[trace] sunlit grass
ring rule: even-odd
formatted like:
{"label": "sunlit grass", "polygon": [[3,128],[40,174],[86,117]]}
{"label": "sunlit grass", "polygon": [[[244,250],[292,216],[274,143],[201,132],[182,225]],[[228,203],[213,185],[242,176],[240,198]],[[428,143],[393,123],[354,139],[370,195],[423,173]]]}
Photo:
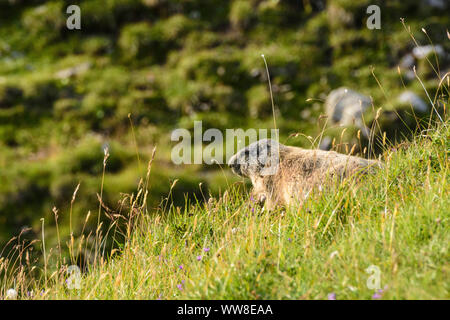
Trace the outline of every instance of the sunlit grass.
{"label": "sunlit grass", "polygon": [[[450,132],[447,121],[397,148],[391,148],[384,153],[385,168],[357,185],[353,183],[343,184],[335,189],[311,196],[302,206],[268,212],[264,211],[248,197],[248,192],[242,184],[235,184],[221,197],[189,205],[184,208],[171,206],[170,196],[157,212],[147,212],[145,204],[146,185],[158,182],[144,179],[138,192],[126,200],[131,209],[126,218],[128,222],[120,230],[125,239],[124,245],[114,250],[109,257],[98,258],[82,276],[80,289],[68,289],[66,283],[68,262],[59,271],[50,267],[46,277],[30,278],[27,269],[16,268],[14,272],[2,280],[1,294],[4,298],[8,289],[16,289],[19,298],[70,299],[325,299],[334,292],[337,299],[368,299],[380,297],[384,299],[433,299],[448,298],[448,271],[450,234],[448,228],[450,200],[449,169]],[[369,266],[377,266],[381,272],[380,293],[368,288],[367,281],[370,275],[366,270]],[[11,261],[1,260],[0,265],[4,269],[9,262],[11,271]]]}

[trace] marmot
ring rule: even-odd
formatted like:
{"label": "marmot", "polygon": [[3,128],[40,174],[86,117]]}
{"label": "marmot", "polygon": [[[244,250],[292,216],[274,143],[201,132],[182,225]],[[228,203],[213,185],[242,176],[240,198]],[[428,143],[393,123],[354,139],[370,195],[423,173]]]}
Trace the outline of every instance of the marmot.
{"label": "marmot", "polygon": [[376,160],[368,160],[363,158],[341,154],[333,151],[311,150],[288,146],[269,139],[264,139],[253,143],[241,150],[231,157],[228,163],[234,173],[240,176],[250,178],[253,185],[253,196],[261,202],[265,202],[265,207],[270,210],[277,205],[288,205],[302,202],[314,188],[322,189],[328,183],[332,181],[340,181],[346,177],[355,178],[360,174],[365,174],[381,167],[382,163]]}

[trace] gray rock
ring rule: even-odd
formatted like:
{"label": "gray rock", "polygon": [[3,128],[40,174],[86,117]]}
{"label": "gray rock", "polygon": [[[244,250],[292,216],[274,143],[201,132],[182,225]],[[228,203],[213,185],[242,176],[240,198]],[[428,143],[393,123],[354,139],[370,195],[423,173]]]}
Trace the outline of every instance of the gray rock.
{"label": "gray rock", "polygon": [[413,54],[409,53],[402,58],[401,59],[399,63],[399,67],[402,69],[405,76],[407,80],[412,81],[415,77],[415,75],[413,71],[413,68],[416,62],[416,60]]}
{"label": "gray rock", "polygon": [[398,96],[398,101],[403,104],[409,104],[413,107],[414,111],[424,113],[428,111],[428,106],[426,102],[420,97],[412,91],[408,90],[409,91],[405,91]]}
{"label": "gray rock", "polygon": [[327,116],[332,124],[338,124],[342,126],[355,125],[361,129],[366,128],[362,118],[363,114],[371,105],[371,98],[347,88],[342,87],[330,92],[325,101],[325,108]]}
{"label": "gray rock", "polygon": [[413,55],[411,54],[406,54],[400,61],[399,66],[402,68],[408,69],[412,69],[415,63],[415,59]]}
{"label": "gray rock", "polygon": [[414,66],[417,66],[419,60],[424,60],[427,56],[434,55],[434,51],[438,57],[444,59],[440,62],[445,64],[445,60],[450,57],[445,51],[442,45],[436,44],[438,45],[426,45],[413,48],[411,52],[402,57],[399,62],[399,67],[403,70],[403,74],[404,74],[407,80],[414,80],[415,76],[413,69]]}
{"label": "gray rock", "polygon": [[445,52],[442,46],[440,45],[434,45],[436,46],[430,45],[426,45],[424,46],[414,47],[412,52],[413,56],[417,59],[423,59],[428,56],[428,55],[434,51],[435,51],[438,56],[444,56]]}
{"label": "gray rock", "polygon": [[434,8],[441,9],[446,9],[447,7],[447,1],[449,0],[423,0],[423,3],[426,5],[430,6]]}
{"label": "gray rock", "polygon": [[330,150],[332,146],[332,138],[328,136],[324,136],[326,137],[323,137],[320,143],[319,148],[319,149],[324,150]]}

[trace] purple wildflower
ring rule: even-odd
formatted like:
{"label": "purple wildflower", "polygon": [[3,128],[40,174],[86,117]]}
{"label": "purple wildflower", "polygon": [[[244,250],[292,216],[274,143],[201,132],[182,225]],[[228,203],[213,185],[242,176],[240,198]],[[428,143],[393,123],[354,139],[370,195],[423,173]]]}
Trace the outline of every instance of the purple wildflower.
{"label": "purple wildflower", "polygon": [[288,241],[291,242],[292,242],[292,240],[289,236]]}
{"label": "purple wildflower", "polygon": [[378,290],[373,294],[372,299],[380,299],[382,298],[383,290],[381,289]]}
{"label": "purple wildflower", "polygon": [[182,284],[178,284],[177,287],[181,292],[183,289]]}
{"label": "purple wildflower", "polygon": [[251,210],[252,213],[254,213],[254,207],[252,207]]}
{"label": "purple wildflower", "polygon": [[202,256],[200,255],[198,256],[197,257],[197,261],[201,261],[202,260]]}
{"label": "purple wildflower", "polygon": [[181,270],[185,269],[184,268],[183,265],[180,265],[179,268]]}
{"label": "purple wildflower", "polygon": [[203,249],[205,253],[206,252],[209,252],[211,250],[209,249],[211,248],[207,247]]}
{"label": "purple wildflower", "polygon": [[372,297],[372,299],[381,299],[382,295],[380,293],[376,292]]}
{"label": "purple wildflower", "polygon": [[329,293],[328,296],[328,300],[336,300],[336,294],[334,293]]}

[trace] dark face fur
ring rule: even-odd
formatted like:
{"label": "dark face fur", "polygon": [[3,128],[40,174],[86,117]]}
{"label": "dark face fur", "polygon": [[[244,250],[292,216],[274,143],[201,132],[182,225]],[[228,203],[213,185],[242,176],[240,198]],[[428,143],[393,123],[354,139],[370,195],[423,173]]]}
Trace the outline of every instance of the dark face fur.
{"label": "dark face fur", "polygon": [[230,159],[228,163],[234,173],[240,176],[246,177],[250,177],[255,175],[259,176],[274,175],[278,169],[279,157],[279,152],[284,146],[273,140],[268,139],[264,139],[253,143],[238,152],[232,157]]}

